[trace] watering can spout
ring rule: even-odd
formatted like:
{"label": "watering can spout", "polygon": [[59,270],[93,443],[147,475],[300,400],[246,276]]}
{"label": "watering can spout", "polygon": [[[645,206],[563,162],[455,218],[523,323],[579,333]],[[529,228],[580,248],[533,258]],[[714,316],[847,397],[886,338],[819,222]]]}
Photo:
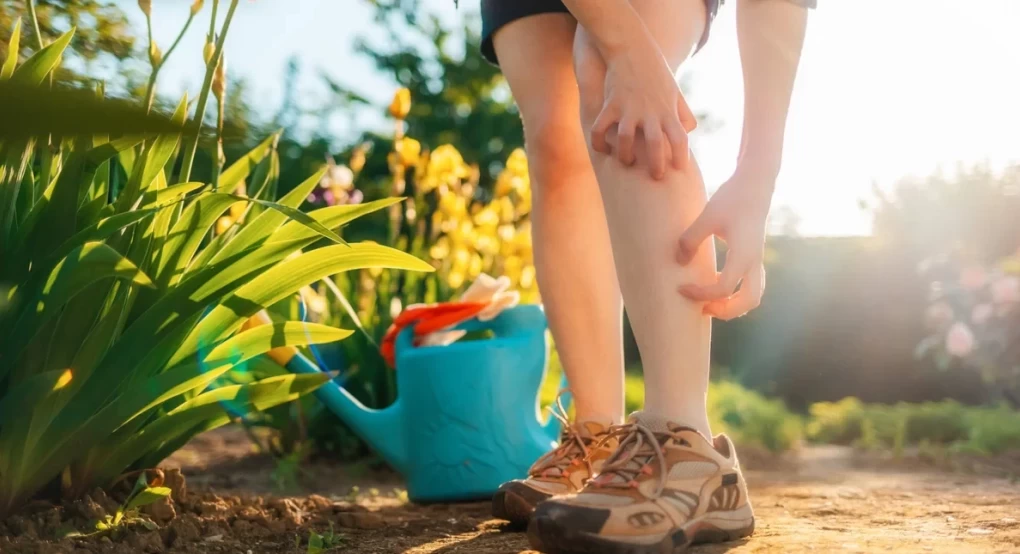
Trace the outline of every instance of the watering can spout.
{"label": "watering can spout", "polygon": [[[317,389],[314,393],[321,402],[344,422],[361,438],[367,443],[389,464],[400,473],[406,473],[409,468],[402,404],[399,398],[387,408],[377,410],[368,408],[335,382],[329,381]],[[318,366],[298,352],[286,365],[288,370],[297,373],[320,373]]]}

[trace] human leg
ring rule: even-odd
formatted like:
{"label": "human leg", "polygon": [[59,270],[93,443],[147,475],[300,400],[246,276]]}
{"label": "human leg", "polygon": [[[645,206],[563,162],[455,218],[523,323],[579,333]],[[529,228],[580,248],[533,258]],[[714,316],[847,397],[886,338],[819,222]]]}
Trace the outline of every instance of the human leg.
{"label": "human leg", "polygon": [[544,13],[521,18],[502,26],[493,36],[493,46],[522,116],[533,192],[532,225],[537,278],[555,343],[572,389],[577,423],[570,428],[559,447],[536,462],[526,479],[505,483],[493,499],[493,515],[517,524],[526,524],[536,503],[554,494],[577,492],[611,452],[610,444],[595,446],[608,426],[623,421],[622,305],[602,203],[580,125],[578,92],[572,64],[572,48],[576,22],[566,13]]}
{"label": "human leg", "polygon": [[[645,380],[645,409],[649,413],[693,427],[706,436],[711,437],[706,411],[711,329],[710,319],[702,313],[701,305],[681,297],[676,289],[683,284],[711,282],[715,274],[715,248],[703,248],[691,264],[681,268],[675,257],[675,241],[704,208],[707,197],[702,177],[694,160],[683,170],[668,169],[664,180],[652,180],[647,169],[644,141],[638,136],[634,149],[638,159],[632,167],[623,166],[616,157],[590,151],[606,212],[617,270],[627,311],[643,361]],[[707,12],[703,0],[679,0],[668,2],[653,0],[632,0],[634,6],[657,41],[668,63],[675,69],[691,53],[704,31]],[[575,38],[575,66],[581,93],[581,120],[587,134],[602,109],[605,62],[589,36],[581,28]]]}

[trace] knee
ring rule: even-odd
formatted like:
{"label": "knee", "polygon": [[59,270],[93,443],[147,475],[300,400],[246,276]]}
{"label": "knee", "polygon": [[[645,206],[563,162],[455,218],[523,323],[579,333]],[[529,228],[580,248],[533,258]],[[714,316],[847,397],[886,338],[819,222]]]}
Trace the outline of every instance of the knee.
{"label": "knee", "polygon": [[540,181],[542,189],[549,190],[568,180],[570,176],[583,174],[584,169],[590,165],[576,106],[551,106],[537,114],[530,114],[525,123],[525,135],[530,171],[533,177]]}

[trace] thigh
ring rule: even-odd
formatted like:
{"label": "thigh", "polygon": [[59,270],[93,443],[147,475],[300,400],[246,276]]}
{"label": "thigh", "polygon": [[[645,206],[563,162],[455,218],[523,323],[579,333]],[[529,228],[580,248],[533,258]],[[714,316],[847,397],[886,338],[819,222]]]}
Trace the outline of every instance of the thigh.
{"label": "thigh", "polygon": [[[687,59],[699,44],[706,31],[708,16],[708,3],[704,0],[630,0],[632,5],[657,43],[661,52],[674,71],[678,70],[682,62]],[[605,73],[605,63],[590,34],[580,26],[575,34],[574,55],[575,72],[587,106],[595,112],[584,119],[593,119],[601,108],[601,98]]]}
{"label": "thigh", "polygon": [[578,92],[572,64],[572,52],[576,23],[573,17],[564,13],[544,13],[518,19],[500,28],[493,36],[493,44],[499,60],[501,69],[508,82],[523,119],[526,133],[533,133],[549,124],[553,120],[577,120],[578,108]]}

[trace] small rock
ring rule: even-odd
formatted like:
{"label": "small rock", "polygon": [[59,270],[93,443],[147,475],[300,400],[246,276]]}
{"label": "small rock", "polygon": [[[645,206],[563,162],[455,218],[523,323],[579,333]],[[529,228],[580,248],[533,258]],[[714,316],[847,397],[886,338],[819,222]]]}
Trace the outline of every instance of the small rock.
{"label": "small rock", "polygon": [[994,531],[990,529],[978,528],[972,528],[968,529],[967,533],[972,535],[983,536],[991,535]]}
{"label": "small rock", "polygon": [[176,518],[177,514],[171,497],[165,497],[153,503],[142,507],[140,512],[149,516],[158,524],[162,525],[167,523]]}
{"label": "small rock", "polygon": [[7,527],[15,536],[24,537],[31,539],[38,539],[38,534],[35,522],[29,519],[18,516],[12,516],[7,521]]}
{"label": "small rock", "polygon": [[307,499],[308,503],[311,505],[314,510],[320,511],[324,511],[328,510],[333,506],[333,502],[326,498],[320,495],[312,494]]}
{"label": "small rock", "polygon": [[142,533],[136,533],[129,535],[127,543],[138,552],[157,553],[163,552],[164,548],[163,543],[158,532],[153,531]]}
{"label": "small rock", "polygon": [[192,516],[188,516],[175,519],[171,522],[167,538],[167,543],[172,546],[176,546],[197,540],[201,534],[198,526]]}
{"label": "small rock", "polygon": [[1005,517],[1001,519],[999,523],[1004,526],[1011,526],[1016,525],[1019,521],[1015,518],[1009,517]]}
{"label": "small rock", "polygon": [[72,509],[80,516],[85,519],[90,521],[99,520],[107,515],[106,510],[88,495],[84,495],[81,499],[75,501],[72,505]]}
{"label": "small rock", "polygon": [[109,497],[103,489],[95,488],[90,495],[95,502],[102,506],[106,514],[115,514],[121,505]]}
{"label": "small rock", "polygon": [[293,500],[289,499],[275,499],[270,505],[271,508],[275,509],[283,520],[292,528],[297,528],[302,522],[304,513]]}
{"label": "small rock", "polygon": [[287,524],[285,521],[278,519],[272,519],[267,521],[266,528],[274,534],[278,534],[286,532],[287,528]]}
{"label": "small rock", "polygon": [[108,536],[104,536],[99,539],[99,543],[104,544],[112,544],[111,540]]}
{"label": "small rock", "polygon": [[185,502],[187,499],[187,489],[184,477],[180,469],[172,469],[164,470],[164,486],[171,488],[171,497],[178,502]]}
{"label": "small rock", "polygon": [[266,517],[258,509],[252,506],[245,506],[237,513],[237,517],[244,520],[249,521],[258,521]]}
{"label": "small rock", "polygon": [[337,515],[340,526],[349,528],[362,529],[378,529],[385,526],[385,520],[381,515],[371,512],[344,512]]}
{"label": "small rock", "polygon": [[202,516],[211,516],[224,514],[228,511],[226,506],[218,502],[212,501],[204,501],[197,504],[197,509]]}
{"label": "small rock", "polygon": [[215,535],[211,535],[204,538],[204,542],[222,542],[223,540],[223,535],[221,534],[217,534]]}
{"label": "small rock", "polygon": [[950,523],[957,521],[955,520],[957,519],[953,516],[946,516],[946,521]]}
{"label": "small rock", "polygon": [[276,498],[271,501],[269,505],[272,508],[282,515],[293,512],[297,512],[298,508],[292,499],[288,498]]}
{"label": "small rock", "polygon": [[368,511],[366,507],[347,501],[338,501],[332,503],[333,511],[338,512],[363,512]]}

